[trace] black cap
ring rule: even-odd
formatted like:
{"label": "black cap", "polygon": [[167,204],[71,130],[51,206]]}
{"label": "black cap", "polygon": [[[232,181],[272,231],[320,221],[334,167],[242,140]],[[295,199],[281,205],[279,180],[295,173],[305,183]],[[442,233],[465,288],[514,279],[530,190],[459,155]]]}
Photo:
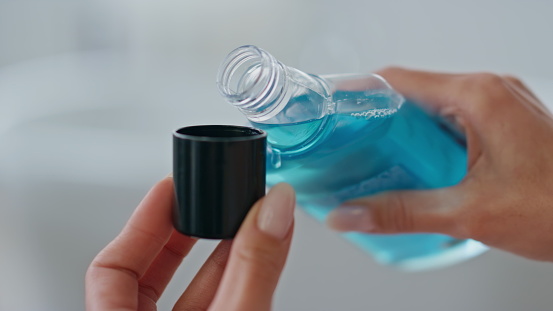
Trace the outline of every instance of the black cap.
{"label": "black cap", "polygon": [[181,128],[173,132],[173,174],[175,186],[176,203],[173,210],[173,222],[176,229],[183,234],[200,238],[223,239],[233,238],[252,205],[265,194],[266,148],[266,133],[258,129],[247,127],[224,125],[201,125]]}

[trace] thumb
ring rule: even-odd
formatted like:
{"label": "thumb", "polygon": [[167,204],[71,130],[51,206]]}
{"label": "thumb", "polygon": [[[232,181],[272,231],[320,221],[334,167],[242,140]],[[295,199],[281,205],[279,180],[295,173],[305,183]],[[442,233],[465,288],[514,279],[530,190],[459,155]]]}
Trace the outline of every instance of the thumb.
{"label": "thumb", "polygon": [[371,233],[434,232],[452,235],[456,235],[455,214],[461,204],[456,187],[433,190],[415,191],[393,191],[349,201],[332,211],[327,219],[327,224],[332,228],[339,231],[355,231]]}
{"label": "thumb", "polygon": [[285,264],[291,242],[293,227],[293,219],[295,204],[295,195],[292,187],[286,184],[278,184],[272,188],[265,198],[257,203],[249,213],[242,225],[233,243],[228,263],[219,287],[212,304],[209,310],[270,310],[273,294]]}

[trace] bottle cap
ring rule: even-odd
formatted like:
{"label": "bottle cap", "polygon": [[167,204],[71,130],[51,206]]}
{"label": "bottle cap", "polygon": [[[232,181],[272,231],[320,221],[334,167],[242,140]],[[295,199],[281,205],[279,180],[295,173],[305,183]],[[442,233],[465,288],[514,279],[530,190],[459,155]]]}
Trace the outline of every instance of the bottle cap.
{"label": "bottle cap", "polygon": [[221,239],[229,239],[234,237],[252,205],[265,194],[266,148],[266,133],[258,129],[247,127],[227,125],[201,125],[181,128],[173,132],[173,173],[176,201],[173,211],[173,222],[176,229],[183,234],[200,238]]}

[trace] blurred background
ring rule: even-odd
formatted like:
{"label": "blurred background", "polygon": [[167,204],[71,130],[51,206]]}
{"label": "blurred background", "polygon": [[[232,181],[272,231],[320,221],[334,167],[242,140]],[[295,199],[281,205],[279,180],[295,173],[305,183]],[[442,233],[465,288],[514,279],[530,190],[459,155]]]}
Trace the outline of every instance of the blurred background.
{"label": "blurred background", "polygon": [[[553,107],[553,43],[551,39],[553,2],[502,0],[338,1],[280,0],[188,1],[99,0],[0,0],[0,311],[84,310],[83,279],[87,266],[97,252],[117,234],[148,188],[171,171],[171,131],[179,127],[196,124],[244,124],[242,116],[219,97],[214,82],[219,63],[229,51],[242,44],[255,44],[267,50],[284,63],[312,73],[371,71],[391,64],[442,71],[490,71],[521,76],[548,106]],[[495,250],[452,268],[424,273],[406,273],[378,265],[367,256],[318,223],[298,211],[295,236],[289,261],[275,298],[275,310],[550,310],[553,303],[553,264],[534,262]],[[185,261],[160,302],[160,310],[169,310],[216,243],[203,240]]]}

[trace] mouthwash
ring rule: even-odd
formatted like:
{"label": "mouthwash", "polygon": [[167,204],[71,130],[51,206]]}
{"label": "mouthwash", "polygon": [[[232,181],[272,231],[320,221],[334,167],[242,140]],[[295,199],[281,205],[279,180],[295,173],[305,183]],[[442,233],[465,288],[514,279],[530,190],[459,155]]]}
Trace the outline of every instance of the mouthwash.
{"label": "mouthwash", "polygon": [[[221,67],[218,80],[220,90],[227,100],[239,108],[254,126],[268,132],[267,185],[287,182],[295,188],[299,206],[316,219],[324,221],[330,211],[345,201],[389,190],[408,189],[427,189],[451,186],[461,181],[466,173],[467,157],[463,137],[448,128],[447,124],[428,114],[413,103],[407,102],[378,75],[344,75],[322,76],[311,75],[283,65],[266,52],[253,46],[243,46],[231,52]],[[479,242],[471,240],[460,240],[442,234],[372,234],[349,232],[344,237],[371,254],[379,262],[414,271],[436,268],[460,262],[484,252],[487,248]]]}

